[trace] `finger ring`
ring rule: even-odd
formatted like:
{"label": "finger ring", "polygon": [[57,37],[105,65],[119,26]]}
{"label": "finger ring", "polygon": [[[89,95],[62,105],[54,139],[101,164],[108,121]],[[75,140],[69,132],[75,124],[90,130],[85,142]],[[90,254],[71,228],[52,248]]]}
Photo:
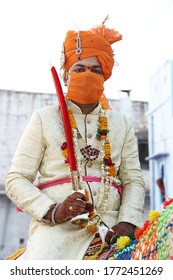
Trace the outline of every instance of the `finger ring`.
{"label": "finger ring", "polygon": [[119,236],[115,235],[113,235],[110,240],[110,244],[115,244]]}
{"label": "finger ring", "polygon": [[71,210],[72,212],[73,208],[72,205],[71,207],[70,205],[69,210]]}

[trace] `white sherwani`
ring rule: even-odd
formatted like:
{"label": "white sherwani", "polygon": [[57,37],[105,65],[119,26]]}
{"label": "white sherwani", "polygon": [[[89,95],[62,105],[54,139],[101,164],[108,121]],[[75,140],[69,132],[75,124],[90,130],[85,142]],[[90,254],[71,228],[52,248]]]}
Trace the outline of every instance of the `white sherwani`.
{"label": "white sherwani", "polygon": [[[58,106],[49,106],[34,112],[28,125],[25,130],[13,159],[11,167],[7,175],[6,192],[9,198],[21,209],[32,217],[26,251],[19,259],[38,260],[46,259],[51,260],[73,260],[82,259],[85,252],[93,237],[85,228],[81,229],[67,221],[61,224],[53,225],[45,224],[42,219],[53,204],[57,202],[61,202],[72,192],[71,183],[60,184],[47,188],[43,190],[39,190],[33,183],[37,175],[39,174],[38,178],[39,184],[47,183],[58,179],[70,177],[70,173],[69,169],[65,164],[61,149],[62,143],[66,141],[62,121],[61,113]],[[115,180],[117,184],[121,184],[123,188],[123,195],[121,203],[119,193],[115,187],[111,187],[108,200],[107,210],[102,220],[110,227],[121,221],[129,222],[140,227],[143,225],[143,219],[144,199],[145,191],[143,178],[140,167],[134,133],[131,123],[122,115],[112,110],[108,110],[107,114],[109,127],[109,135],[111,146],[112,161],[115,163],[117,170],[117,177]],[[100,105],[91,113],[87,115],[82,114],[80,108],[68,100],[68,102],[74,114],[79,131],[88,144],[93,144],[97,130],[98,116]],[[87,163],[84,159],[82,165],[83,175],[101,177],[101,159],[99,156],[97,160]],[[89,184],[93,194],[94,200],[96,201],[100,183],[93,182]]]}

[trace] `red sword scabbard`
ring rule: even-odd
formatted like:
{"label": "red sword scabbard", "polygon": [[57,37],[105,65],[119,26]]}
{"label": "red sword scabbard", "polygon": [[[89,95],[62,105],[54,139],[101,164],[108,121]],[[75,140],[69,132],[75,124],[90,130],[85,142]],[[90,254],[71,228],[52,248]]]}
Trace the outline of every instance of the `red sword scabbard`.
{"label": "red sword scabbard", "polygon": [[51,71],[58,99],[61,110],[64,127],[65,134],[66,138],[67,145],[69,156],[70,169],[73,187],[74,190],[78,190],[79,188],[78,176],[77,171],[76,159],[74,151],[73,143],[73,139],[71,126],[68,112],[67,107],[64,96],[61,84],[56,70],[54,66],[52,66],[51,69]]}

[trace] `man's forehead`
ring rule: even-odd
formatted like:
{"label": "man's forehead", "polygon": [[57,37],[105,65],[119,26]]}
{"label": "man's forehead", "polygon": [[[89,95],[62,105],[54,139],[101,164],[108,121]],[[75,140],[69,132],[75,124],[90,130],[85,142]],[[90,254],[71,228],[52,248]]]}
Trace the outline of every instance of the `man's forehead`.
{"label": "man's forehead", "polygon": [[72,67],[76,66],[80,66],[84,65],[85,66],[94,66],[92,65],[100,67],[101,66],[97,58],[98,57],[89,57],[91,58],[82,59],[76,62],[72,65]]}

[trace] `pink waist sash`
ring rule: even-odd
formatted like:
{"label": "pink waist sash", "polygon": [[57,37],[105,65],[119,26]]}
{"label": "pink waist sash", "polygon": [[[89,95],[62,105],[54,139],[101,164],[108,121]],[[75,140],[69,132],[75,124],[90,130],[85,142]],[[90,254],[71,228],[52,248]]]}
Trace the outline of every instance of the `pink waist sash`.
{"label": "pink waist sash", "polygon": [[[61,184],[68,183],[72,182],[72,180],[69,176],[69,178],[58,179],[48,183],[42,185],[36,186],[41,190],[42,190],[49,187]],[[87,182],[101,182],[101,178],[94,176],[83,176],[83,180]],[[119,184],[118,186],[114,181],[112,184],[113,187],[117,188],[118,192],[120,196],[120,199],[122,199],[122,188]],[[17,206],[17,211],[22,211],[18,208]]]}
{"label": "pink waist sash", "polygon": [[[60,184],[68,183],[72,182],[72,180],[69,176],[69,178],[58,179],[54,181],[41,185],[37,186],[40,190],[42,190],[46,188]],[[83,180],[87,182],[101,182],[101,178],[94,176],[83,176]],[[119,184],[118,186],[114,181],[112,184],[113,187],[117,188],[120,196],[121,199],[122,197],[122,188]]]}

